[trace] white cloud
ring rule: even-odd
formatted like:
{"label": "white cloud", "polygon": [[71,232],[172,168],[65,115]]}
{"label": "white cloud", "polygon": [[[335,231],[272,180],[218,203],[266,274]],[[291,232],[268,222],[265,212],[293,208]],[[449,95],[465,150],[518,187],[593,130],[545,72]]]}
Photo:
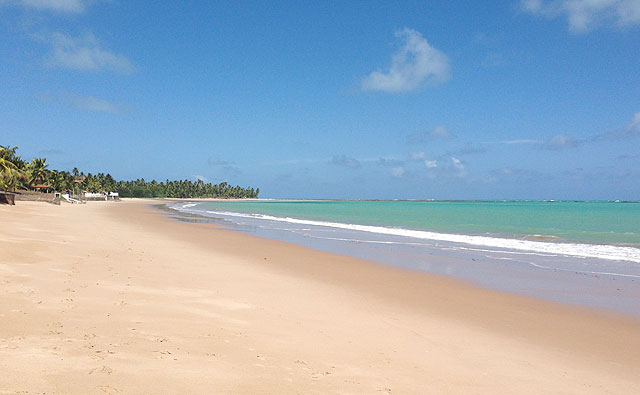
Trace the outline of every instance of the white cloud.
{"label": "white cloud", "polygon": [[455,176],[460,177],[466,177],[467,173],[467,171],[466,167],[461,160],[455,157],[451,157],[451,161],[453,169],[455,173]]}
{"label": "white cloud", "polygon": [[401,177],[404,175],[405,171],[404,167],[400,167],[395,167],[391,169],[391,175],[394,177]]}
{"label": "white cloud", "polygon": [[502,173],[506,175],[510,175],[513,174],[513,170],[510,168],[503,168],[501,171]]}
{"label": "white cloud", "polygon": [[437,160],[425,160],[424,162],[426,167],[429,168],[437,168],[438,166]]}
{"label": "white cloud", "polygon": [[206,182],[204,183],[209,183],[209,179],[204,176],[200,175],[193,175],[193,178],[199,181]]}
{"label": "white cloud", "polygon": [[545,148],[553,150],[560,150],[569,148],[573,148],[579,145],[580,142],[565,134],[556,134],[546,141],[544,145]]}
{"label": "white cloud", "polygon": [[509,145],[516,144],[534,144],[541,148],[552,150],[560,150],[574,148],[582,145],[608,141],[624,140],[636,138],[640,136],[640,111],[633,114],[630,122],[624,127],[614,130],[577,139],[563,133],[556,134],[545,141],[530,139],[523,139],[496,141],[487,141],[481,143],[483,144],[505,144]]}
{"label": "white cloud", "polygon": [[208,164],[214,166],[223,166],[231,164],[229,162],[216,157],[210,157],[207,161]]}
{"label": "white cloud", "polygon": [[506,144],[510,145],[515,144],[538,144],[542,141],[530,139],[517,139],[515,140],[511,140],[499,141],[498,143],[502,144]]}
{"label": "white cloud", "polygon": [[87,111],[108,113],[115,114],[126,112],[129,108],[127,105],[113,102],[92,96],[80,96],[70,93],[53,94],[45,91],[46,92],[41,92],[36,95],[37,99],[44,103],[51,104],[59,104],[61,103],[74,106],[78,109]]}
{"label": "white cloud", "polygon": [[629,124],[628,129],[632,131],[639,131],[640,133],[640,112],[637,112],[633,115],[631,123]]}
{"label": "white cloud", "polygon": [[413,160],[421,160],[425,158],[425,153],[421,151],[417,152],[411,152],[410,154],[410,158]]}
{"label": "white cloud", "polygon": [[447,139],[452,137],[452,135],[445,126],[440,125],[429,131],[425,131],[417,132],[407,136],[408,143],[413,144],[425,143],[426,142],[435,139]]}
{"label": "white cloud", "polygon": [[329,163],[339,166],[351,168],[357,168],[361,166],[360,161],[354,158],[346,156],[347,155],[334,155]]}
{"label": "white cloud", "polygon": [[0,5],[7,4],[15,4],[20,5],[26,8],[31,8],[40,11],[49,11],[71,13],[80,13],[84,11],[86,7],[86,1],[82,0],[13,0],[4,1],[0,1]]}
{"label": "white cloud", "polygon": [[450,77],[450,68],[447,56],[443,53],[429,44],[418,31],[406,28],[403,30],[396,32],[396,36],[404,41],[402,48],[392,56],[392,64],[387,72],[374,71],[362,80],[362,90],[392,92],[404,92],[417,89],[426,83],[437,83],[447,81]]}
{"label": "white cloud", "polygon": [[69,98],[74,104],[77,108],[93,112],[100,112],[116,114],[121,112],[123,110],[123,106],[101,99],[90,96],[88,97],[83,97],[73,96]]}
{"label": "white cloud", "polygon": [[618,11],[619,23],[623,25],[630,25],[640,23],[640,1],[636,0],[628,0],[622,1]]}
{"label": "white cloud", "polygon": [[91,34],[87,34],[82,37],[75,38],[66,35],[62,33],[56,32],[47,40],[51,46],[51,52],[46,60],[49,66],[85,71],[99,71],[104,70],[113,71],[126,74],[133,72],[135,68],[131,61],[126,57],[101,48],[97,39]]}
{"label": "white cloud", "polygon": [[380,157],[375,161],[378,165],[383,166],[388,166],[386,167],[401,165],[405,162],[404,161],[400,159],[393,157]]}
{"label": "white cloud", "polygon": [[625,127],[620,129],[607,132],[596,135],[586,140],[586,142],[596,142],[610,140],[624,140],[634,138],[640,136],[640,112],[633,113],[633,115],[629,124]]}
{"label": "white cloud", "polygon": [[431,136],[436,137],[443,138],[447,138],[451,137],[451,133],[443,126],[437,126],[437,127],[433,129],[430,133]]}
{"label": "white cloud", "polygon": [[577,33],[586,32],[592,29],[599,24],[614,23],[618,26],[628,26],[640,23],[640,0],[521,0],[523,10],[532,14],[544,16],[548,18],[554,18],[559,16],[563,16],[567,18],[570,30]]}
{"label": "white cloud", "polygon": [[452,157],[451,158],[452,163],[454,167],[454,168],[460,170],[464,170],[465,168],[462,162],[458,158]]}

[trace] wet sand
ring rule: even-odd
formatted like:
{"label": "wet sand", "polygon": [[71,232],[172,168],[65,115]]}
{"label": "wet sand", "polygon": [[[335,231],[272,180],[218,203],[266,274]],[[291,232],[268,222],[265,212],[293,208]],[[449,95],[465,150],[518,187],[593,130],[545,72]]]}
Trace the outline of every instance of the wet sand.
{"label": "wet sand", "polygon": [[564,305],[484,289],[450,278],[383,266],[372,262],[214,228],[207,224],[173,222],[143,200],[55,206],[25,201],[14,207],[0,206],[0,365],[0,393],[397,393],[533,393],[575,394],[596,393],[640,393],[640,319],[630,316]]}

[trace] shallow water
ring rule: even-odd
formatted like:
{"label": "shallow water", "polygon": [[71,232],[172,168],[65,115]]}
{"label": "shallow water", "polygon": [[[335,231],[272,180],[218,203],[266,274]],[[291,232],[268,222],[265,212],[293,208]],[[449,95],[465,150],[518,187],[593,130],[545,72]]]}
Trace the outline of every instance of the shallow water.
{"label": "shallow water", "polygon": [[486,236],[527,240],[557,241],[571,243],[578,243],[640,246],[640,203],[607,202],[541,201],[291,201],[274,200],[270,201],[227,201],[201,202],[194,206],[197,210],[268,216],[275,218],[320,221],[330,223],[351,224],[409,230],[473,236]]}

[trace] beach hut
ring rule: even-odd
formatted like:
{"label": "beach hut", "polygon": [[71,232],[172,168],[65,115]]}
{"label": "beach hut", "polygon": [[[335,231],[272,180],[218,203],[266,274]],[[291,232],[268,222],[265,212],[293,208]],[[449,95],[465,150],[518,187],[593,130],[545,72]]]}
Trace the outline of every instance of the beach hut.
{"label": "beach hut", "polygon": [[51,192],[52,188],[50,186],[42,184],[38,184],[38,185],[33,186],[33,188],[40,192],[48,193]]}

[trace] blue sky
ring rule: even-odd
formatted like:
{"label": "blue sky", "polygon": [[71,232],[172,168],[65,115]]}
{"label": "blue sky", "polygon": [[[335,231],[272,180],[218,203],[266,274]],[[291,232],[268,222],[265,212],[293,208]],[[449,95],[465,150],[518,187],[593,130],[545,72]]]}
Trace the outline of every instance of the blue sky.
{"label": "blue sky", "polygon": [[172,2],[77,0],[0,0],[0,145],[18,145],[23,158],[46,157],[52,168],[111,173],[116,179],[197,179],[260,187],[263,197],[323,198],[556,199],[640,199],[640,0],[569,0],[482,2],[447,1],[253,2]]}

